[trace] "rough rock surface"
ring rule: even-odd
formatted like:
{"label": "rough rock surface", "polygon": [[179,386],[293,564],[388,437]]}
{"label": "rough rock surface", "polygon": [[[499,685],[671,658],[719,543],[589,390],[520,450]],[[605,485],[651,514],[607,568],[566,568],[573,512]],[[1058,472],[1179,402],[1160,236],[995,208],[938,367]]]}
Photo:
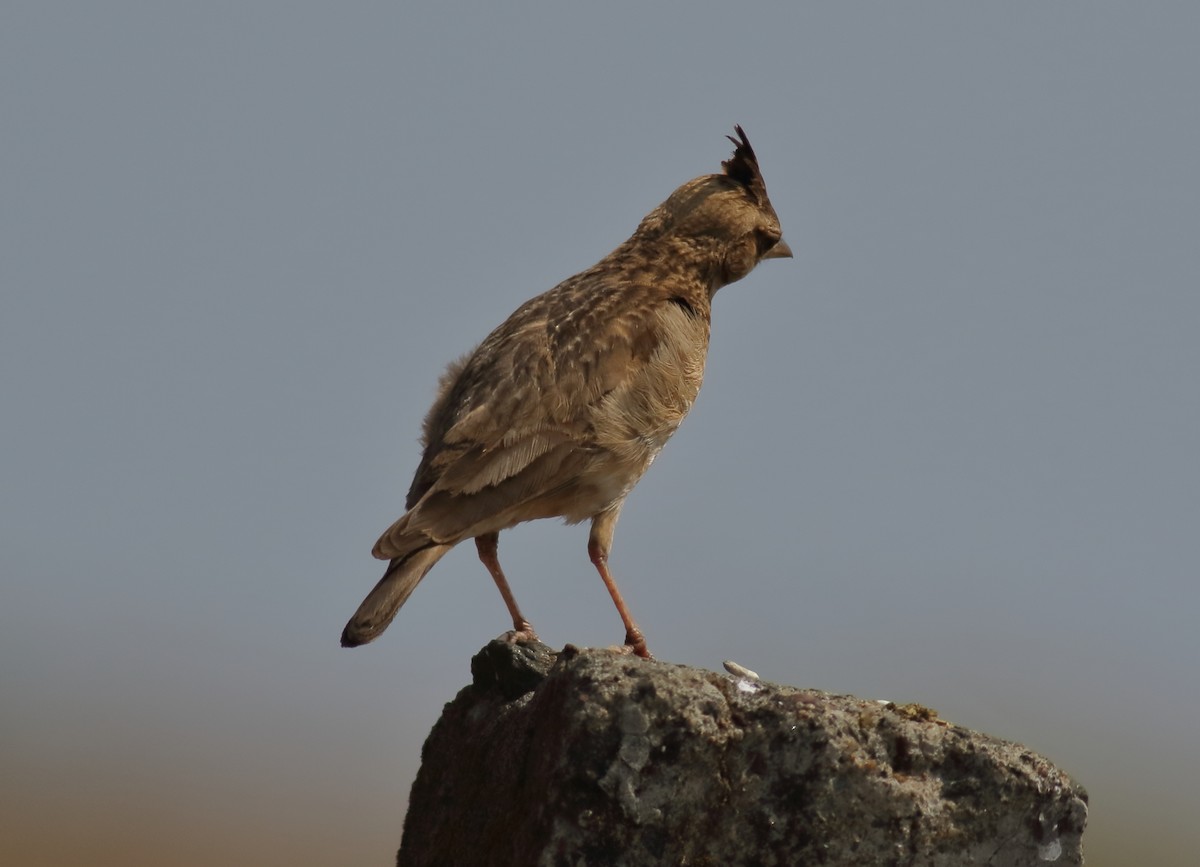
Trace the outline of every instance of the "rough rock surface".
{"label": "rough rock surface", "polygon": [[1081,838],[1087,817],[1086,792],[1062,772],[1028,749],[950,724],[928,708],[872,702],[569,645],[560,654],[541,644],[509,644],[495,640],[472,660],[473,682],[449,704],[424,745],[421,768],[412,790],[398,866],[430,865],[789,865],[902,865],[1022,867],[1083,864]]}

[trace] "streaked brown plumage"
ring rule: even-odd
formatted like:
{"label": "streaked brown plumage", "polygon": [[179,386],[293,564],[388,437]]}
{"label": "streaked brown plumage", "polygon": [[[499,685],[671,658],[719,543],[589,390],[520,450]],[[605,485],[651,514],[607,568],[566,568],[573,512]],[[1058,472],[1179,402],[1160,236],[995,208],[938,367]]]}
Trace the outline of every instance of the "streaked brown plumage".
{"label": "streaked brown plumage", "polygon": [[523,304],[473,351],[449,366],[424,424],[424,452],[408,494],[405,513],[376,543],[373,556],[391,561],[387,571],[345,627],[341,644],[356,647],[381,634],[428,570],[457,543],[473,538],[510,611],[516,639],[536,637],[512,596],[496,556],[498,532],[526,521],[558,516],[573,524],[590,518],[589,555],[613,597],[626,628],[626,645],[647,657],[646,644],[609,574],[607,559],[617,518],[624,500],[688,412],[701,386],[708,344],[712,295],[721,287],[744,277],[763,259],[790,257],[752,149],[741,127],[736,127],[735,154],[723,163],[724,173],[702,176],[683,185],[643,220],[631,238],[594,266]]}

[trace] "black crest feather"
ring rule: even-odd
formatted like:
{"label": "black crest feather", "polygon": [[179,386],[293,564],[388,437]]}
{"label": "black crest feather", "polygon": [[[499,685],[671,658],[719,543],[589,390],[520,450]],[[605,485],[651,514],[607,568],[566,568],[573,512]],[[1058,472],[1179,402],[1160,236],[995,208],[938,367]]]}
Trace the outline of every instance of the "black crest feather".
{"label": "black crest feather", "polygon": [[735,146],[735,152],[731,158],[721,163],[728,176],[746,186],[760,202],[766,200],[765,185],[753,150],[744,131],[740,125],[735,125],[735,131],[738,137],[726,136]]}

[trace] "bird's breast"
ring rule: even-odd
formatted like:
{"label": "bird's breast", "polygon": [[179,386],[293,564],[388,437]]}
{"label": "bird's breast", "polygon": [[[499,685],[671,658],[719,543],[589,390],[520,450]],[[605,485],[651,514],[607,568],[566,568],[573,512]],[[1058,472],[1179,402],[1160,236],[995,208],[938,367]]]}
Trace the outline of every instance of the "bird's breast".
{"label": "bird's breast", "polygon": [[708,343],[708,322],[675,305],[668,305],[655,312],[657,340],[653,350],[621,386],[604,397],[595,420],[597,445],[618,456],[627,463],[634,482],[642,474],[678,427],[694,403],[702,383]]}

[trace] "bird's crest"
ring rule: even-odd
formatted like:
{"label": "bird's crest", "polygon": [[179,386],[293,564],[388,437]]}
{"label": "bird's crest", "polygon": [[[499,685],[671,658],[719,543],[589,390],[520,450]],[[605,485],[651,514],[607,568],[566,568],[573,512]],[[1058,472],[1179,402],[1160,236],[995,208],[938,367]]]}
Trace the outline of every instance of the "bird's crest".
{"label": "bird's crest", "polygon": [[767,201],[765,185],[758,165],[756,156],[741,125],[734,125],[738,138],[727,136],[736,147],[732,157],[722,162],[722,166],[728,176],[744,185],[760,203]]}

